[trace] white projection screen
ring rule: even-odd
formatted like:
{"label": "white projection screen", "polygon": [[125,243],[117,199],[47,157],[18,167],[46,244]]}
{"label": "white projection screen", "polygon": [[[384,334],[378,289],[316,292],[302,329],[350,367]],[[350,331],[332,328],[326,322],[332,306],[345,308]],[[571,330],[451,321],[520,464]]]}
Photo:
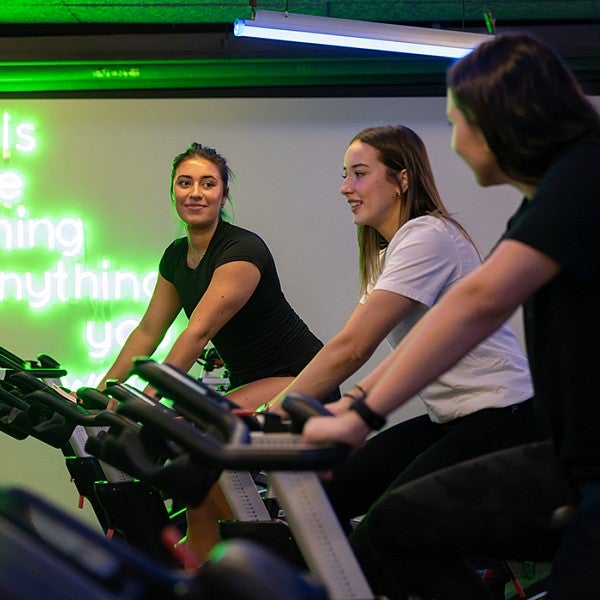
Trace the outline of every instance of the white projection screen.
{"label": "white projection screen", "polygon": [[[447,206],[472,235],[484,256],[494,245],[521,198],[512,188],[479,189],[467,167],[451,152],[444,98],[372,98],[67,99],[2,99],[2,163],[0,167],[0,308],[3,317],[0,345],[27,359],[43,352],[54,356],[70,373],[64,382],[70,387],[93,384],[105,370],[132,324],[142,315],[162,250],[178,233],[168,194],[171,159],[194,141],[217,148],[227,158],[236,178],[231,185],[235,223],[261,234],[274,255],[286,297],[312,329],[325,342],[339,330],[357,302],[357,255],[355,231],[349,209],[339,192],[343,155],[351,137],[366,126],[401,123],[417,131],[427,146],[438,186]],[[4,484],[23,485],[95,524],[92,510],[77,511],[77,492],[69,480],[62,453],[32,439],[19,441],[2,434],[0,480]],[[422,411],[414,399],[394,417],[398,420]],[[389,353],[385,342],[361,372],[367,371]],[[521,336],[520,314],[511,320]]]}

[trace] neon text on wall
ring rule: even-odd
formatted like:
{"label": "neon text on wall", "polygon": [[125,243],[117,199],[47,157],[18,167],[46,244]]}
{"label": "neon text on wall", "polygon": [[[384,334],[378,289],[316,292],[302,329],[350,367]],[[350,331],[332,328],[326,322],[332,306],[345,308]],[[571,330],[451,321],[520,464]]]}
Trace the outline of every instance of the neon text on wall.
{"label": "neon text on wall", "polygon": [[28,218],[28,211],[22,204],[16,207],[16,218],[0,218],[0,244],[7,251],[41,248],[51,251],[58,250],[64,257],[75,257],[81,254],[84,244],[84,230],[83,221],[79,218],[66,218],[54,219],[49,217],[34,219]]}
{"label": "neon text on wall", "polygon": [[[0,297],[5,322],[19,323],[18,336],[29,326],[32,332],[24,337],[35,344],[38,335],[47,329],[56,341],[58,350],[32,347],[31,352],[58,352],[57,358],[68,371],[67,386],[95,385],[134,327],[151,295],[157,278],[157,271],[136,268],[130,262],[135,253],[125,257],[106,248],[96,248],[91,228],[96,218],[86,207],[93,204],[83,199],[79,204],[85,212],[81,214],[62,208],[60,197],[28,198],[28,182],[39,170],[28,172],[27,163],[38,148],[37,129],[30,121],[17,118],[11,110],[0,110],[2,116],[0,136],[2,159],[0,170],[0,253],[3,257],[0,266]],[[171,343],[174,333],[170,330],[160,346],[164,349]],[[11,346],[10,340],[2,339],[0,345]]]}
{"label": "neon text on wall", "polygon": [[[13,123],[13,118],[10,112],[3,110],[2,114],[1,131],[1,149],[3,162],[9,160],[15,152],[25,154],[33,152],[37,146],[35,135],[35,126],[29,122]],[[10,207],[16,202],[21,200],[25,184],[22,175],[16,170],[0,170],[0,201],[6,207]]]}

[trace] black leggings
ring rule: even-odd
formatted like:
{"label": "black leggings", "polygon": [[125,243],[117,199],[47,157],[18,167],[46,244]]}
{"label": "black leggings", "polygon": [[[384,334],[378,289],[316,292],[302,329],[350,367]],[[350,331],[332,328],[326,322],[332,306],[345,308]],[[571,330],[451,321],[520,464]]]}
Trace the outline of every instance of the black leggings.
{"label": "black leggings", "polygon": [[334,471],[332,479],[324,484],[334,509],[346,531],[350,530],[350,518],[365,514],[369,508],[391,486],[395,488],[407,482],[454,464],[500,449],[545,439],[546,435],[534,415],[532,399],[522,403],[504,408],[485,409],[443,424],[433,423],[426,414],[400,423],[373,436],[355,455]]}
{"label": "black leggings", "polygon": [[[425,599],[450,600],[487,600],[492,597],[489,589],[461,557],[467,556],[492,556],[498,559],[555,560],[548,598],[554,600],[595,600],[600,597],[597,579],[597,569],[600,559],[600,483],[588,484],[579,490],[557,457],[550,441],[501,450],[452,466],[389,491],[372,508],[351,536],[352,546],[374,592],[405,600],[411,593]],[[557,523],[555,509],[567,505],[578,506],[567,525]]]}

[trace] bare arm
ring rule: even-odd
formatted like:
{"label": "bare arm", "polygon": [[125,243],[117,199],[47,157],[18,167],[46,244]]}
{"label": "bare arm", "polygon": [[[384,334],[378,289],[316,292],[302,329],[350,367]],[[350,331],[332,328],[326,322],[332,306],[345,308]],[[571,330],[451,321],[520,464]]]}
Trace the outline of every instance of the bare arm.
{"label": "bare arm", "polygon": [[269,403],[270,410],[289,392],[300,391],[321,398],[332,392],[367,361],[385,337],[404,317],[416,301],[390,291],[376,290],[370,294],[365,304],[358,305],[340,332],[333,337],[319,352],[291,384]]}
{"label": "bare arm", "polygon": [[[401,405],[456,363],[476,345],[502,325],[524,300],[558,274],[560,267],[554,260],[530,247],[514,240],[504,240],[484,264],[452,289],[434,308],[427,313],[392,354],[363,381],[362,386],[369,392],[365,403],[376,413],[385,415]],[[320,418],[311,419],[304,430],[308,441],[341,441],[356,447],[361,446],[369,430],[359,416],[351,410],[334,419]]]}
{"label": "bare arm", "polygon": [[218,267],[214,272],[209,286],[191,315],[188,325],[175,342],[165,359],[169,363],[181,368],[186,371],[192,366],[210,339],[244,306],[255,290],[260,280],[261,275],[258,267],[248,261],[234,261]]}
{"label": "bare arm", "polygon": [[99,389],[104,389],[107,379],[115,379],[122,381],[127,377],[131,369],[133,358],[137,356],[150,356],[156,349],[171,324],[181,309],[180,299],[173,285],[159,275],[151,300],[145,313],[138,325],[129,336],[114,362],[99,385]]}

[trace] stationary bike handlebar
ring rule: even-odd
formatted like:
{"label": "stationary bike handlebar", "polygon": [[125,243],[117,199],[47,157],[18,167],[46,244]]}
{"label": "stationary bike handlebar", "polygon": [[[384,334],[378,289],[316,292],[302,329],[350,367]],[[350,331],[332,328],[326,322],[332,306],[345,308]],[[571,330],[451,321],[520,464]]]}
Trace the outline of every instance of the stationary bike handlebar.
{"label": "stationary bike handlebar", "polygon": [[64,377],[67,373],[66,369],[61,369],[58,363],[53,359],[47,355],[41,354],[37,357],[37,361],[26,361],[5,348],[0,346],[0,368],[9,370],[20,371],[26,371],[40,378],[57,378]]}
{"label": "stationary bike handlebar", "polygon": [[[218,427],[224,433],[234,426],[234,419],[231,411],[239,407],[226,396],[219,393],[209,386],[180,369],[167,363],[160,364],[149,358],[141,357],[134,359],[132,373],[137,375],[154,387],[160,395],[173,401],[176,408],[184,414],[189,413],[192,418],[196,417]],[[260,430],[260,425],[256,422],[245,420],[246,425],[253,430]]]}
{"label": "stationary bike handlebar", "polygon": [[125,422],[123,418],[112,411],[105,410],[95,411],[90,411],[75,402],[64,397],[44,382],[24,370],[13,374],[9,377],[9,381],[17,386],[26,394],[25,399],[28,403],[48,412],[55,412],[66,418],[70,423],[87,427],[97,427],[117,425],[126,426],[134,423]]}
{"label": "stationary bike handlebar", "polygon": [[[142,405],[137,406],[139,420],[165,429],[175,442],[179,443],[197,461],[227,469],[256,470],[313,470],[329,468],[343,461],[347,456],[349,448],[337,444],[326,446],[301,443],[298,435],[287,434],[276,448],[253,444],[246,423],[230,411],[231,401],[224,402],[223,397],[200,383],[183,371],[169,364],[160,364],[150,359],[142,358],[134,360],[133,373],[143,378],[163,395],[173,400],[176,409],[178,403],[184,404],[186,409],[194,411],[202,419],[216,425],[220,435],[221,440],[207,432],[200,432],[193,426],[184,426],[181,421],[170,422],[164,419],[164,414]],[[295,404],[302,404],[302,399],[298,396]]]}
{"label": "stationary bike handlebar", "polygon": [[[50,396],[50,400],[56,400],[55,391],[40,379],[26,371],[12,371],[6,378],[4,384],[8,389],[0,389],[0,400],[13,407],[8,415],[3,419],[6,425],[20,431],[54,447],[59,448],[66,444],[73,432],[75,425],[70,419],[65,418],[62,412],[56,410],[52,402],[46,401],[46,395]],[[61,398],[61,403],[66,401]]]}

